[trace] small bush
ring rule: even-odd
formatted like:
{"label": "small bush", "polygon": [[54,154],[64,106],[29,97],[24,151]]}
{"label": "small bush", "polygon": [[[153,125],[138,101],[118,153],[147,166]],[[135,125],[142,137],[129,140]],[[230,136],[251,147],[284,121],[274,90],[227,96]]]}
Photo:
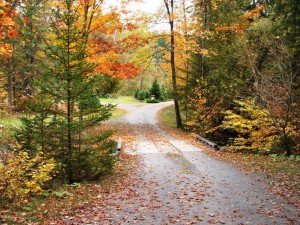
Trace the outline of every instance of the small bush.
{"label": "small bush", "polygon": [[161,92],[161,101],[165,101],[165,100],[169,99],[169,97],[168,90],[164,87],[162,87]]}
{"label": "small bush", "polygon": [[230,145],[229,149],[236,151],[246,151],[256,153],[256,152],[265,153],[270,153],[271,146],[273,141],[277,134],[275,129],[272,125],[272,120],[268,117],[268,113],[255,105],[255,99],[250,99],[242,101],[235,101],[236,106],[233,110],[229,110],[225,112],[225,116],[222,125],[216,129],[223,132],[223,137],[227,135],[226,145]]}
{"label": "small bush", "polygon": [[138,99],[140,90],[138,88],[135,92],[134,97],[136,99]]}
{"label": "small bush", "polygon": [[99,146],[92,148],[88,148],[82,149],[82,150],[77,157],[76,152],[73,160],[74,167],[73,172],[74,179],[78,182],[85,180],[96,180],[105,175],[110,173],[112,170],[114,161],[114,157],[111,155],[116,147],[116,142],[111,140],[107,140],[105,136],[110,136],[112,132],[108,132],[104,132],[100,138],[102,138],[101,144]]}
{"label": "small bush", "polygon": [[151,98],[150,97],[150,92],[147,90],[145,90],[145,99]]}
{"label": "small bush", "polygon": [[146,102],[149,103],[158,103],[161,101],[158,99],[146,99]]}
{"label": "small bush", "polygon": [[294,149],[296,145],[296,144],[292,137],[287,135],[284,135],[274,141],[271,148],[272,152],[277,153],[284,153],[288,150],[290,150],[291,153]]}
{"label": "small bush", "polygon": [[43,194],[43,185],[47,182],[52,179],[51,173],[55,170],[56,165],[53,159],[45,160],[42,156],[38,155],[33,158],[30,158],[27,152],[23,152],[3,153],[0,155],[1,159],[0,164],[0,199],[2,203],[10,201],[14,203],[19,204],[25,199],[34,194]]}
{"label": "small bush", "polygon": [[140,90],[142,91],[139,91],[138,100],[142,101],[146,99],[146,95],[144,90]]}

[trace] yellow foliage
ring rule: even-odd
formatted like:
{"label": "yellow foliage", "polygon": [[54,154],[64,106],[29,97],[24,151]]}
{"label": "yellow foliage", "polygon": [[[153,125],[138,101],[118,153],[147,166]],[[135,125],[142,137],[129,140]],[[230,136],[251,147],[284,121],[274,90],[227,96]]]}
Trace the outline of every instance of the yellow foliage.
{"label": "yellow foliage", "polygon": [[222,126],[223,129],[227,129],[234,130],[238,135],[237,137],[232,139],[232,145],[230,148],[233,150],[252,150],[269,151],[276,135],[276,131],[272,121],[267,112],[268,111],[263,110],[255,105],[255,99],[240,101],[236,101],[237,107],[233,110],[228,110],[224,119]]}
{"label": "yellow foliage", "polygon": [[4,74],[1,72],[0,73],[0,103],[2,103],[5,99],[7,95],[7,91],[5,89],[5,85],[6,83]]}
{"label": "yellow foliage", "polygon": [[7,199],[11,200],[15,202],[25,199],[30,195],[35,194],[39,194],[43,193],[43,184],[48,181],[52,179],[51,173],[53,172],[55,167],[55,163],[53,159],[46,160],[40,155],[35,156],[34,158],[30,158],[27,152],[19,152],[17,153],[2,153],[0,156],[0,175],[1,173],[0,182],[0,199]]}

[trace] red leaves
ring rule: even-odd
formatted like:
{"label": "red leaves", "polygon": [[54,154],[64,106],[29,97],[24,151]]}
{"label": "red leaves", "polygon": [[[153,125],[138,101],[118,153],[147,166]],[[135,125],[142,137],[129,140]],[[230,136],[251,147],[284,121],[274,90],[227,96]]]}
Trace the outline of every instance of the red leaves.
{"label": "red leaves", "polygon": [[226,224],[225,221],[215,219],[211,219],[206,222],[209,224]]}
{"label": "red leaves", "polygon": [[7,35],[8,37],[13,38],[17,37],[18,33],[16,30],[12,29],[10,29],[9,31],[8,29]]}
{"label": "red leaves", "polygon": [[198,216],[194,216],[193,218],[198,221],[203,221],[203,219],[197,215]]}
{"label": "red leaves", "polygon": [[99,49],[97,50],[96,51],[97,55],[99,53],[106,53],[110,51],[110,50],[114,48],[114,45],[103,38],[96,38],[98,37],[91,39],[91,42],[93,46],[94,47]]}
{"label": "red leaves", "polygon": [[23,20],[22,21],[25,23],[29,23],[30,19],[26,17],[25,17],[21,19]]}
{"label": "red leaves", "polygon": [[136,24],[128,23],[125,25],[127,27],[125,28],[131,31],[134,30],[138,28],[138,25]]}
{"label": "red leaves", "polygon": [[4,43],[6,42],[2,41],[8,37],[10,38],[14,38],[17,36],[18,32],[15,30],[18,26],[16,22],[14,21],[14,17],[18,17],[19,15],[14,10],[9,7],[10,6],[8,2],[1,0],[0,1],[0,56],[11,57],[11,53],[12,49],[10,44]]}
{"label": "red leaves", "polygon": [[106,62],[106,64],[105,65],[101,64],[95,69],[100,73],[102,73],[111,76],[115,78],[124,79],[130,79],[139,76],[141,70],[140,67],[136,66],[135,65],[131,63],[111,62]]}
{"label": "red leaves", "polygon": [[134,78],[140,75],[141,69],[140,67],[132,63],[122,60],[122,54],[129,50],[138,46],[138,39],[136,38],[130,39],[132,38],[128,37],[121,41],[118,41],[118,43],[115,43],[103,38],[94,38],[89,41],[91,41],[90,58],[99,65],[95,69],[95,71],[101,74],[105,74],[115,78],[122,79],[129,79]]}

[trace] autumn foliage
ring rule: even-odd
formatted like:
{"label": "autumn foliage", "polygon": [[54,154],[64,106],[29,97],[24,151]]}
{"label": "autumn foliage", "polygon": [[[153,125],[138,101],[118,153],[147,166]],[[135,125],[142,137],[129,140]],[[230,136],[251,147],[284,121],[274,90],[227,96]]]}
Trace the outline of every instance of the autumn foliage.
{"label": "autumn foliage", "polygon": [[132,33],[138,26],[133,23],[121,21],[120,11],[112,8],[103,12],[102,7],[103,1],[89,0],[73,1],[69,0],[44,2],[16,2],[13,10],[9,2],[0,0],[0,56],[8,58],[1,69],[1,88],[7,88],[0,93],[1,101],[8,97],[8,103],[15,106],[15,109],[25,113],[15,134],[17,144],[14,140],[12,146],[0,146],[7,154],[0,156],[0,170],[3,175],[0,181],[0,197],[14,202],[32,195],[41,194],[43,190],[43,184],[54,177],[52,172],[55,166],[60,175],[56,178],[70,183],[87,179],[96,179],[112,169],[113,159],[110,155],[114,148],[115,142],[110,139],[111,131],[100,132],[95,129],[111,115],[112,105],[104,106],[100,104],[99,97],[95,91],[98,87],[97,83],[104,77],[120,80],[132,79],[140,74],[142,68],[135,62],[130,60],[128,56],[134,49],[145,44],[145,40]]}
{"label": "autumn foliage", "polygon": [[131,79],[136,77],[141,73],[141,68],[136,64],[127,60],[124,56],[128,52],[132,51],[136,48],[144,44],[144,40],[136,36],[137,35],[126,34],[126,31],[131,31],[138,27],[130,23],[127,24],[120,21],[120,15],[115,9],[107,13],[96,13],[92,10],[97,10],[101,12],[101,6],[97,5],[96,1],[81,1],[83,2],[79,9],[82,10],[82,14],[81,20],[84,20],[89,13],[87,13],[87,9],[94,5],[94,9],[90,10],[90,13],[93,17],[93,21],[91,21],[88,41],[88,51],[89,61],[94,63],[97,65],[93,71],[99,74],[104,74],[119,79]]}
{"label": "autumn foliage", "polygon": [[11,57],[11,53],[12,49],[10,44],[4,42],[7,37],[14,38],[18,35],[17,26],[17,24],[14,19],[15,17],[19,17],[19,15],[17,12],[10,8],[10,5],[6,1],[0,0],[0,55],[1,57],[5,56],[7,57]]}
{"label": "autumn foliage", "polygon": [[20,152],[6,153],[2,152],[0,156],[2,158],[2,162],[0,164],[0,171],[1,175],[0,180],[0,198],[1,202],[8,201],[12,201],[21,204],[23,200],[34,194],[42,194],[44,191],[44,184],[48,181],[52,179],[56,165],[53,159],[46,159],[40,155],[38,155],[33,158],[30,157],[27,152]]}
{"label": "autumn foliage", "polygon": [[[175,55],[177,83],[179,87],[180,102],[184,122],[187,129],[197,132],[222,145],[228,145],[230,149],[241,151],[270,153],[271,152],[291,154],[299,154],[299,115],[297,107],[299,100],[299,55],[299,41],[295,33],[299,32],[295,16],[291,16],[289,21],[295,21],[287,26],[286,19],[287,15],[293,15],[299,11],[296,1],[289,2],[285,1],[254,1],[250,2],[222,0],[206,1],[195,1],[195,5],[187,6],[187,1],[183,0],[175,3],[175,8],[172,18],[175,25]],[[172,59],[164,54],[163,68],[170,73],[171,67],[166,65]],[[170,48],[170,38],[165,38],[166,43],[158,42],[160,47]],[[277,10],[280,14],[276,14]]]}

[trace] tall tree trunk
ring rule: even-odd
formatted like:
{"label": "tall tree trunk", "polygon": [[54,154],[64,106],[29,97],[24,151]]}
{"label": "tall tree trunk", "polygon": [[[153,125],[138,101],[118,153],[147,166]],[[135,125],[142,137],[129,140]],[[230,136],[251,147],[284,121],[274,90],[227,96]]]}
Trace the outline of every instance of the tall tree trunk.
{"label": "tall tree trunk", "polygon": [[[67,150],[67,164],[66,162],[67,170],[68,182],[73,184],[73,180],[72,159],[72,150],[73,152],[72,145],[72,141],[73,143],[72,136],[72,104],[72,96],[71,87],[72,83],[71,79],[72,79],[71,69],[70,60],[71,48],[71,44],[70,25],[68,26],[67,35],[67,66],[66,70],[68,78],[67,81]],[[70,17],[71,13],[71,3],[67,1],[68,13],[68,23],[71,19]]]}
{"label": "tall tree trunk", "polygon": [[[71,183],[73,182],[72,163],[71,164],[72,156],[72,115],[72,111],[71,107],[72,103],[71,92],[71,79],[69,78],[67,82],[68,82],[67,87],[67,161],[66,166],[67,164],[67,170],[68,182]],[[70,74],[67,75],[70,76]]]}
{"label": "tall tree trunk", "polygon": [[143,76],[143,72],[141,72],[140,77],[140,90],[143,90],[143,79],[144,81]]}
{"label": "tall tree trunk", "polygon": [[[203,0],[203,6],[202,4],[203,10],[203,20],[202,29],[202,33],[204,36],[201,40],[201,47],[202,49],[206,49],[207,47],[207,35],[209,20],[209,4],[208,0]],[[204,77],[205,77],[205,70],[206,56],[202,54],[201,57],[201,76]]]}
{"label": "tall tree trunk", "polygon": [[189,86],[189,78],[190,80],[189,73],[189,67],[188,56],[189,54],[187,45],[188,41],[188,23],[186,7],[186,0],[182,0],[183,19],[183,23],[184,41],[184,52],[185,56],[184,63],[184,67],[186,75],[186,79],[185,96],[185,120],[188,121],[189,119],[188,109],[189,91],[190,87]]}
{"label": "tall tree trunk", "polygon": [[6,70],[7,76],[6,74],[7,80],[7,86],[6,90],[8,94],[7,98],[8,100],[8,104],[10,107],[15,106],[16,92],[16,88],[15,67],[14,50],[15,46],[13,42],[12,46],[13,50],[13,54],[11,59],[9,59],[6,65]]}
{"label": "tall tree trunk", "polygon": [[172,83],[173,91],[173,95],[175,110],[176,118],[177,128],[183,128],[182,119],[181,119],[179,103],[178,95],[176,75],[175,56],[175,42],[174,23],[174,0],[170,0],[168,3],[168,0],[164,0],[168,16],[170,27],[171,48],[171,53],[170,51],[171,56],[170,65],[171,63]]}
{"label": "tall tree trunk", "polygon": [[7,77],[6,75],[7,81],[7,87],[6,89],[7,93],[8,105],[11,106],[13,105],[13,93],[12,82],[13,84],[12,80],[12,76],[13,76],[11,72],[10,72],[8,67],[10,66],[8,64],[7,67]]}

